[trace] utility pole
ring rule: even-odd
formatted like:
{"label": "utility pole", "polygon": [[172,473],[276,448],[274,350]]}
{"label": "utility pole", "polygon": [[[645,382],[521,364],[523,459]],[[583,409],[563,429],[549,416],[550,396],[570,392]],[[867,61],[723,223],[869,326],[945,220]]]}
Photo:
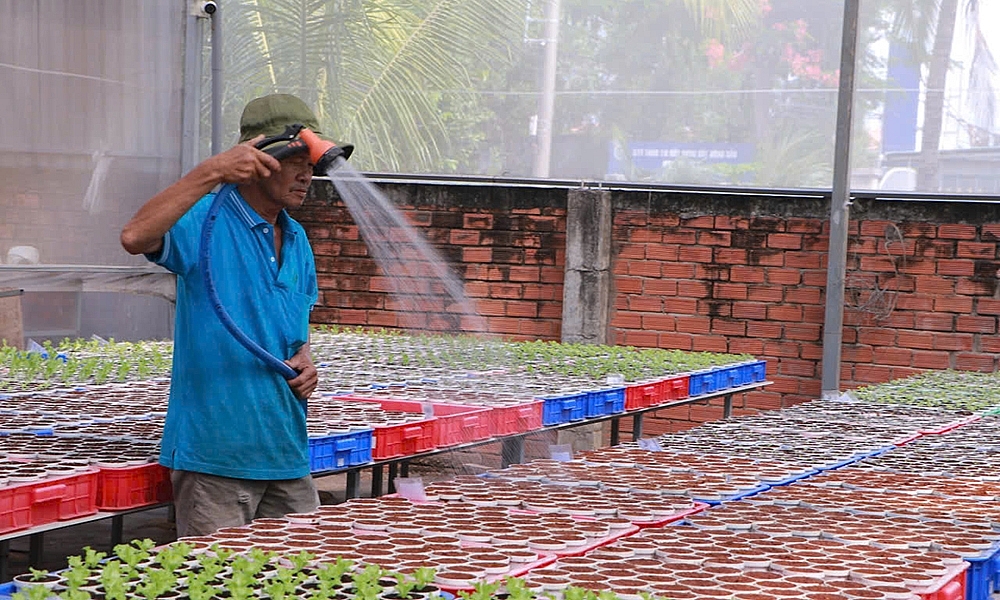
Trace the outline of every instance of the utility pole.
{"label": "utility pole", "polygon": [[824,398],[838,397],[840,392],[840,372],[842,353],[844,301],[849,220],[850,216],[850,158],[859,12],[859,0],[846,0],[843,25],[833,181],[832,186],[825,314],[823,335],[822,394]]}
{"label": "utility pole", "polygon": [[550,169],[554,111],[556,78],[558,54],[558,41],[560,21],[560,0],[548,0],[545,17],[543,42],[544,46],[544,59],[542,83],[542,93],[539,106],[537,125],[537,147],[533,175],[539,178],[549,178]]}

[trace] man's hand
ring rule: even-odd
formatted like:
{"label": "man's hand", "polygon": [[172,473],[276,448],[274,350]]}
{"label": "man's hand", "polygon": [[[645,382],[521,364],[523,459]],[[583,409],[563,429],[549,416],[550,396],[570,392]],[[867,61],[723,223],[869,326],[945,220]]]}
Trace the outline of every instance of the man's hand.
{"label": "man's hand", "polygon": [[286,364],[299,373],[299,375],[293,379],[288,381],[288,385],[299,399],[306,400],[311,396],[318,384],[318,372],[314,365],[310,355],[309,345],[305,343],[294,356],[285,362]]}
{"label": "man's hand", "polygon": [[265,136],[261,135],[253,139],[235,146],[228,150],[210,158],[206,162],[211,161],[211,165],[220,181],[227,183],[243,184],[268,177],[274,172],[280,171],[281,167],[278,160],[264,152],[255,148],[255,144],[262,140]]}

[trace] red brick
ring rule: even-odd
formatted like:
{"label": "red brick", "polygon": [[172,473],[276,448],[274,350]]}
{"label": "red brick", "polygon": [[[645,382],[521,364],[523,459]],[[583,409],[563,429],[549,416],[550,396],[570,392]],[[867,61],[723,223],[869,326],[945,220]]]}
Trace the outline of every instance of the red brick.
{"label": "red brick", "polygon": [[713,352],[724,353],[728,352],[728,341],[726,337],[718,336],[699,335],[695,337],[692,350],[699,352]]}
{"label": "red brick", "polygon": [[991,336],[980,337],[980,351],[996,354],[1000,354],[1000,337]]}
{"label": "red brick", "polygon": [[680,246],[673,244],[656,244],[646,246],[645,254],[647,260],[654,260],[670,262],[676,262],[678,259]]}
{"label": "red brick", "polygon": [[625,344],[638,347],[658,347],[658,336],[655,332],[635,331],[625,331],[624,336]]}
{"label": "red brick", "polygon": [[660,331],[674,331],[676,328],[676,321],[675,317],[671,315],[642,314],[642,329]]}
{"label": "red brick", "polygon": [[802,280],[802,273],[799,269],[776,268],[766,268],[766,274],[767,282],[772,284],[783,285],[799,285]]}
{"label": "red brick", "polygon": [[763,283],[765,278],[765,268],[761,267],[737,266],[733,266],[730,270],[730,280],[734,282],[747,283]]}
{"label": "red brick", "polygon": [[697,239],[695,230],[685,229],[666,231],[662,233],[662,243],[688,245],[695,244]]}
{"label": "red brick", "polygon": [[731,235],[729,232],[711,231],[704,231],[697,234],[697,243],[699,244],[713,246],[731,246]]}
{"label": "red brick", "polygon": [[974,344],[973,334],[957,333],[942,333],[938,334],[934,334],[934,349],[939,350],[964,351],[969,351],[973,350]]}
{"label": "red brick", "polygon": [[972,225],[952,224],[943,224],[938,227],[937,237],[948,239],[961,239],[970,240],[975,239],[977,234],[976,227]]}
{"label": "red brick", "polygon": [[961,332],[978,333],[993,334],[997,332],[997,317],[963,315],[959,315],[956,320],[956,331]]}
{"label": "red brick", "polygon": [[650,216],[647,211],[620,211],[615,214],[614,221],[615,225],[632,226],[639,228],[648,227]]}
{"label": "red brick", "polygon": [[803,359],[821,361],[823,356],[822,346],[818,343],[803,343],[800,347],[800,357]]}
{"label": "red brick", "polygon": [[860,343],[875,346],[890,346],[896,344],[896,331],[892,329],[878,328],[861,328],[858,335],[858,339]]}
{"label": "red brick", "polygon": [[522,287],[518,285],[496,283],[498,284],[490,284],[489,288],[490,298],[519,299],[522,297]]}
{"label": "red brick", "polygon": [[[494,215],[489,213],[471,213],[463,215],[463,229],[492,229],[494,222]],[[430,221],[428,217],[425,224],[430,224]]]}
{"label": "red brick", "polygon": [[976,312],[981,315],[1000,315],[1000,300],[984,298],[979,298],[976,303]]}
{"label": "red brick", "polygon": [[648,261],[629,261],[627,264],[627,273],[632,276],[655,277],[661,277],[662,272],[660,262]]}
{"label": "red brick", "polygon": [[467,263],[488,263],[492,262],[492,248],[484,247],[463,247],[461,250],[461,261]]}
{"label": "red brick", "polygon": [[903,240],[902,247],[897,239],[887,241],[886,239],[881,239],[877,241],[877,253],[888,255],[892,257],[899,257],[904,256],[909,257],[914,255],[915,248],[916,244],[914,240],[910,239]]}
{"label": "red brick", "polygon": [[529,302],[507,302],[505,308],[506,312],[506,316],[513,317],[517,317],[536,318],[538,315],[538,308],[537,304]]}
{"label": "red brick", "polygon": [[778,233],[772,233],[767,235],[767,247],[794,250],[802,249],[802,234]]}
{"label": "red brick", "polygon": [[934,298],[930,296],[922,296],[907,294],[898,294],[896,300],[896,307],[898,310],[933,311],[933,304]]}
{"label": "red brick", "polygon": [[812,252],[786,252],[784,260],[784,266],[792,268],[805,269],[819,269],[824,267],[825,254]]}
{"label": "red brick", "polygon": [[667,263],[662,265],[662,276],[666,278],[691,279],[695,278],[695,265],[676,263]]}
{"label": "red brick", "polygon": [[716,247],[714,251],[715,263],[720,264],[748,264],[748,255],[745,249],[736,248]]}
{"label": "red brick", "polygon": [[763,353],[764,344],[762,340],[747,338],[733,338],[729,340],[729,347],[728,351],[732,353],[741,353],[759,355]]}
{"label": "red brick", "polygon": [[826,271],[801,271],[802,280],[801,283],[806,286],[826,288],[827,282],[827,276]]}
{"label": "red brick", "polygon": [[883,383],[891,380],[891,370],[887,367],[872,365],[855,365],[854,370],[854,380],[866,383]]}
{"label": "red brick", "polygon": [[710,326],[711,322],[709,318],[705,317],[689,316],[678,316],[676,319],[677,332],[700,334],[708,334],[710,331]]}
{"label": "red brick", "polygon": [[626,260],[630,259],[635,260],[642,260],[646,258],[646,244],[623,244],[614,258],[620,260]]}
{"label": "red brick", "polygon": [[860,235],[864,236],[880,238],[885,237],[888,232],[892,232],[895,228],[895,224],[889,221],[864,221],[860,223]]}
{"label": "red brick", "polygon": [[938,275],[947,276],[972,276],[975,272],[975,264],[973,260],[966,259],[962,260],[958,259],[938,259],[936,262]]}
{"label": "red brick", "polygon": [[750,302],[734,302],[732,306],[732,317],[737,318],[763,320],[767,318],[766,315],[767,304]]}
{"label": "red brick", "polygon": [[955,359],[955,367],[957,370],[970,371],[977,371],[991,373],[995,371],[996,367],[996,357],[992,354],[968,353],[958,353]]}
{"label": "red brick", "polygon": [[732,303],[727,301],[709,300],[697,300],[697,314],[707,315],[711,317],[719,317],[732,318]]}
{"label": "red brick", "polygon": [[659,312],[663,311],[664,304],[662,299],[658,297],[642,296],[630,296],[628,300],[628,306],[629,310],[644,312]]}
{"label": "red brick", "polygon": [[874,358],[874,350],[871,346],[859,345],[851,345],[842,347],[842,361],[849,363],[870,363]]}
{"label": "red brick", "polygon": [[562,316],[562,306],[561,302],[547,302],[543,303],[540,303],[539,310],[539,317],[543,318],[556,319],[561,320]]}
{"label": "red brick", "polygon": [[680,225],[680,219],[678,215],[674,214],[657,214],[648,216],[648,225],[659,227],[676,227]]}
{"label": "red brick", "polygon": [[627,294],[642,293],[644,279],[637,277],[626,277],[623,276],[614,278],[614,287],[616,292],[620,294]]}
{"label": "red brick", "polygon": [[[643,289],[644,293],[650,295],[662,295],[675,296],[678,294],[679,284],[677,280],[671,280],[649,279],[644,282]],[[696,282],[683,282],[685,286],[694,287]]]}
{"label": "red brick", "polygon": [[714,292],[713,297],[720,299],[743,300],[747,299],[747,286],[742,284],[728,283],[716,283],[714,287]]}
{"label": "red brick", "polygon": [[630,329],[647,329],[643,325],[643,315],[639,313],[627,311],[615,311],[610,322],[611,327],[615,328]]}
{"label": "red brick", "polygon": [[954,294],[955,290],[955,280],[933,276],[916,276],[916,290],[918,293],[935,295],[947,295]]}
{"label": "red brick", "polygon": [[918,313],[915,317],[915,321],[917,329],[931,331],[945,331],[949,332],[954,330],[954,315],[948,314],[926,313]]}
{"label": "red brick", "polygon": [[713,229],[715,220],[714,216],[707,215],[691,218],[681,220],[683,226],[704,229]]}
{"label": "red brick", "polygon": [[905,262],[905,265],[901,260],[897,262],[900,273],[915,275],[933,275],[937,270],[937,264],[935,260],[927,260],[913,259]]}
{"label": "red brick", "polygon": [[911,366],[913,358],[914,351],[902,348],[878,348],[876,351],[876,359],[879,364],[897,366]]}
{"label": "red brick", "polygon": [[865,256],[860,258],[860,270],[870,272],[896,272],[897,268],[896,261],[888,257],[882,256]]}
{"label": "red brick", "polygon": [[746,332],[746,323],[741,321],[736,321],[728,319],[713,318],[711,321],[711,332],[723,335],[734,336],[745,336]]}
{"label": "red brick", "polygon": [[765,217],[753,217],[750,222],[749,229],[754,230],[758,230],[772,232],[784,232],[786,227],[786,222],[784,219],[776,217]]}
{"label": "red brick", "polygon": [[659,342],[657,347],[668,349],[688,350],[689,351],[693,349],[694,336],[689,334],[681,333],[661,333],[658,337]]}
{"label": "red brick", "polygon": [[791,217],[787,219],[786,226],[788,232],[795,233],[811,233],[818,234],[822,232],[823,228],[823,221],[816,219],[811,219]]}
{"label": "red brick", "polygon": [[950,296],[946,297],[935,298],[934,303],[934,311],[939,312],[950,312],[967,314],[972,312],[973,302],[972,297],[966,296]]}
{"label": "red brick", "polygon": [[689,246],[680,246],[677,260],[684,262],[694,262],[709,263],[713,262],[713,250],[711,247]]}
{"label": "red brick", "polygon": [[780,374],[800,377],[815,377],[817,374],[817,366],[815,362],[811,361],[788,359],[781,360],[778,366],[778,371]]}
{"label": "red brick", "polygon": [[765,341],[765,346],[764,355],[786,358],[799,358],[799,344],[792,342],[770,341]]}
{"label": "red brick", "polygon": [[950,368],[950,359],[951,355],[949,352],[937,351],[929,351],[915,350],[912,356],[912,366],[917,368],[936,369],[946,369]]}
{"label": "red brick", "polygon": [[789,321],[798,323],[802,321],[802,307],[794,305],[781,305],[768,307],[768,319],[774,321]]}
{"label": "red brick", "polygon": [[787,303],[808,304],[817,305],[822,303],[822,292],[819,288],[799,287],[793,287],[785,290],[785,300]]}
{"label": "red brick", "polygon": [[476,245],[480,244],[480,232],[476,231],[456,230],[451,230],[449,237],[449,243],[453,245]]}
{"label": "red brick", "polygon": [[707,298],[712,295],[713,283],[704,281],[684,281],[682,280],[677,282],[678,290],[678,294],[688,297],[697,298]]}
{"label": "red brick", "polygon": [[782,337],[783,327],[781,324],[773,323],[765,321],[752,321],[747,323],[747,336],[757,338],[778,338]]}
{"label": "red brick", "polygon": [[750,285],[748,289],[747,299],[753,301],[770,303],[783,302],[783,291],[781,287],[773,286],[754,286]]}
{"label": "red brick", "polygon": [[647,228],[634,228],[628,230],[628,237],[629,241],[635,243],[658,244],[663,242],[663,233],[657,229]]}
{"label": "red brick", "polygon": [[899,347],[913,348],[918,349],[933,349],[933,334],[927,332],[917,331],[899,331],[897,335],[898,339],[897,343]]}
{"label": "red brick", "polygon": [[821,326],[812,324],[794,324],[790,323],[785,325],[784,332],[784,337],[790,340],[813,341],[819,341],[821,334]]}
{"label": "red brick", "polygon": [[[772,375],[768,377],[774,383],[766,389],[783,394],[797,393],[799,386],[799,379],[776,375]],[[780,361],[775,361],[775,369],[771,372],[776,374]]]}
{"label": "red brick", "polygon": [[509,280],[512,282],[536,282],[540,280],[540,275],[541,271],[539,267],[515,266],[511,266],[509,273]]}
{"label": "red brick", "polygon": [[698,300],[691,298],[668,297],[663,299],[663,306],[662,310],[668,313],[678,314],[693,315],[698,314]]}
{"label": "red brick", "polygon": [[523,285],[523,299],[528,300],[554,300],[561,299],[562,293],[560,286],[544,284],[532,284],[528,283]]}
{"label": "red brick", "polygon": [[825,236],[817,236],[807,235],[803,237],[803,244],[802,249],[804,250],[824,253],[828,253],[829,239]]}
{"label": "red brick", "polygon": [[749,221],[746,219],[741,217],[719,216],[715,216],[714,228],[724,230],[747,229],[749,226]]}
{"label": "red brick", "polygon": [[873,255],[878,253],[878,246],[876,240],[869,238],[860,239],[856,238],[848,239],[848,253],[855,254],[866,254]]}
{"label": "red brick", "polygon": [[894,311],[887,319],[884,319],[879,323],[888,327],[898,329],[915,329],[915,316],[913,313],[898,311]]}
{"label": "red brick", "polygon": [[992,259],[996,258],[997,252],[997,246],[995,243],[969,242],[962,241],[957,243],[957,251],[956,256],[959,258],[982,259]]}
{"label": "red brick", "polygon": [[746,406],[763,410],[774,410],[783,408],[782,397],[780,394],[768,392],[748,392],[746,395]]}
{"label": "red brick", "polygon": [[722,266],[715,264],[696,264],[693,278],[705,281],[728,281],[730,277],[730,267]]}
{"label": "red brick", "polygon": [[779,250],[757,249],[748,250],[747,259],[747,263],[753,265],[780,267],[785,265],[785,253]]}
{"label": "red brick", "polygon": [[935,225],[931,223],[921,222],[908,222],[900,224],[899,229],[905,238],[915,237],[934,238],[937,234],[937,230]]}

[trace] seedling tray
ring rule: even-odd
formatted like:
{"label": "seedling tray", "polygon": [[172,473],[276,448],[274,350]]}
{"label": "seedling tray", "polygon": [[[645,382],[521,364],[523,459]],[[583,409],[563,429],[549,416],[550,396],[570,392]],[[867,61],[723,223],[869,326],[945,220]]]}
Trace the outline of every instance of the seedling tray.
{"label": "seedling tray", "polygon": [[543,428],[543,411],[545,402],[541,400],[533,400],[525,403],[511,406],[502,406],[494,407],[490,413],[491,431],[492,436],[503,436],[524,433]]}
{"label": "seedling tray", "polygon": [[48,478],[37,482],[32,482],[0,488],[0,533],[7,533],[62,520],[68,520],[97,512],[96,499],[99,474],[97,470],[90,470],[63,477]]}

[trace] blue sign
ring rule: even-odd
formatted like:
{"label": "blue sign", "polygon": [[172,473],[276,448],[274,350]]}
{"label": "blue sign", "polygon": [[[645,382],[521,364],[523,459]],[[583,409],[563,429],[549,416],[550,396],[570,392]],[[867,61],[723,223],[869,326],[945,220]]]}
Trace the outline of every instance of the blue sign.
{"label": "blue sign", "polygon": [[743,164],[752,162],[754,148],[752,144],[738,143],[667,142],[629,142],[626,148],[612,141],[608,170],[608,174],[624,174],[635,169],[654,171],[660,170],[676,160],[681,160],[711,164]]}

